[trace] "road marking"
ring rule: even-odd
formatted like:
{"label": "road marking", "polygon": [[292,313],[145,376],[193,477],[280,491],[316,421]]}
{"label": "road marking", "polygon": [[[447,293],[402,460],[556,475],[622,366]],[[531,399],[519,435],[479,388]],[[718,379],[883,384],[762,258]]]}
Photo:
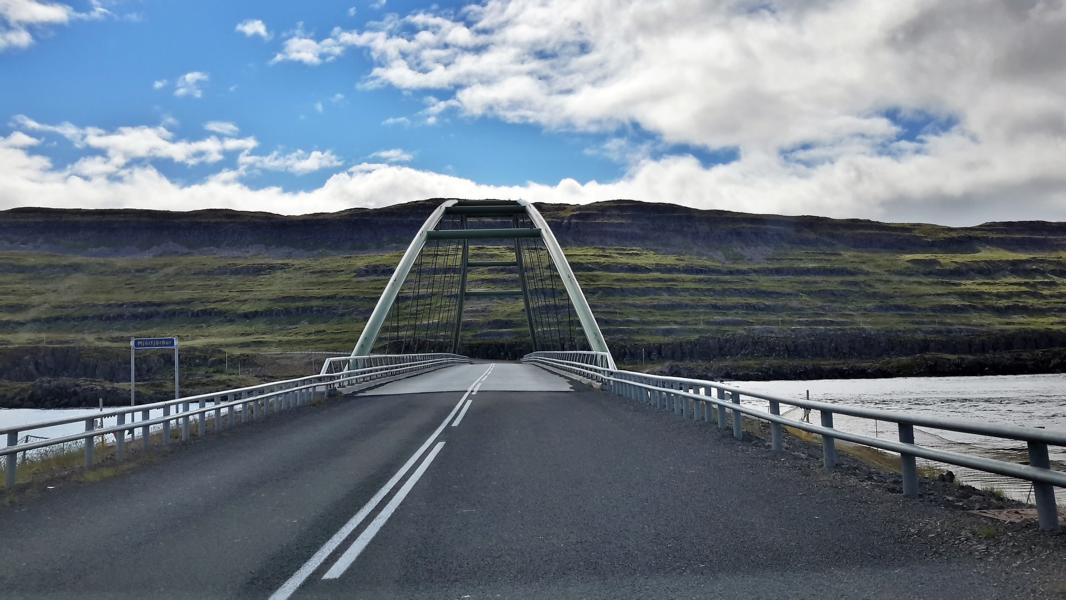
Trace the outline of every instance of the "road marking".
{"label": "road marking", "polygon": [[[447,425],[467,399],[477,380],[475,380],[439,426],[425,441],[422,445],[379,491],[300,568],[270,596],[270,600],[287,600],[359,525],[396,485],[417,461],[418,459],[443,431]],[[482,376],[487,376],[489,369]]]}
{"label": "road marking", "polygon": [[459,425],[465,415],[467,411],[470,407],[472,400],[468,399],[463,407],[452,423],[452,427],[455,427]]}
{"label": "road marking", "polygon": [[446,442],[437,443],[417,469],[385,507],[325,574],[322,579],[335,579],[341,576],[358,557],[388,520],[428,468]]}
{"label": "road marking", "polygon": [[496,363],[492,363],[489,368],[483,376],[477,381],[471,394],[472,395],[476,395],[480,390],[482,384],[486,381],[488,377],[494,369]]}

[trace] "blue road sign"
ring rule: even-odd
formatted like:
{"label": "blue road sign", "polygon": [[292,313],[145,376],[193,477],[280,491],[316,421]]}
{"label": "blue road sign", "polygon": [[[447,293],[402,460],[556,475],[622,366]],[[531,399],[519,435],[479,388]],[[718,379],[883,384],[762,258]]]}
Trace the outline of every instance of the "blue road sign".
{"label": "blue road sign", "polygon": [[177,347],[177,338],[173,337],[167,337],[165,338],[137,338],[133,339],[133,349],[168,349]]}

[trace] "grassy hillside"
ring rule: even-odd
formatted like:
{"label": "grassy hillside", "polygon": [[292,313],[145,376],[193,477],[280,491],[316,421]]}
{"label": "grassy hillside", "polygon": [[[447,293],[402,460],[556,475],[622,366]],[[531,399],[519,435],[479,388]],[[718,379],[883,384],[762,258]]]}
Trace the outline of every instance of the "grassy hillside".
{"label": "grassy hillside", "polygon": [[[559,238],[619,361],[632,366],[725,377],[763,377],[1059,371],[1066,367],[1066,225],[1057,223],[1005,223],[963,228],[699,211],[668,205],[616,202],[584,206],[545,206],[542,210]],[[125,351],[130,335],[176,335],[200,355],[189,384],[210,386],[236,374],[222,367],[225,354],[241,355],[265,377],[305,368],[311,361],[273,368],[263,352],[349,351],[406,243],[436,201],[383,209],[297,217],[215,211],[172,213],[22,209],[0,213],[0,381],[0,395],[36,402],[48,393],[30,394],[31,381],[76,377],[61,390],[128,379]],[[465,340],[471,353],[488,342],[514,356],[527,350],[518,304],[498,301],[470,312]],[[476,287],[515,287],[507,270],[481,272]],[[73,347],[83,353],[81,361],[55,359]],[[498,249],[478,248],[479,257],[488,258]]]}

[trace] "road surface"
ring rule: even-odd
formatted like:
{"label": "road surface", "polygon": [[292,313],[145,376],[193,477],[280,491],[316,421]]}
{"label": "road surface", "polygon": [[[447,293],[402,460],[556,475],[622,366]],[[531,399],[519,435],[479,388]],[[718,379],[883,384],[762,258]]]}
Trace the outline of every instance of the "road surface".
{"label": "road surface", "polygon": [[275,598],[774,598],[778,597],[985,598],[1037,596],[1024,576],[963,556],[926,557],[930,548],[897,535],[936,507],[876,498],[816,481],[750,444],[740,444],[711,427],[681,420],[568,382],[533,366],[479,364],[450,368],[319,407],[305,408],[185,446],[128,473],[94,483],[66,483],[0,510],[0,597]]}

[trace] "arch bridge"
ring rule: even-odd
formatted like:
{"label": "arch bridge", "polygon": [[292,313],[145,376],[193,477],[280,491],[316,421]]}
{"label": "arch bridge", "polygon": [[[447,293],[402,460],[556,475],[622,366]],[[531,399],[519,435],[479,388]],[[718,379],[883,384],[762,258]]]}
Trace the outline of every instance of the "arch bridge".
{"label": "arch bridge", "polygon": [[[0,504],[0,595],[7,597],[338,597],[399,598],[487,597],[937,597],[998,598],[1005,589],[1019,597],[1047,597],[1048,585],[1061,585],[1063,555],[1054,547],[1020,571],[967,555],[951,535],[977,523],[928,503],[896,503],[892,492],[915,498],[932,482],[919,479],[918,459],[1031,482],[1040,529],[1058,529],[1055,486],[1066,487],[1065,463],[1049,461],[1049,450],[1066,447],[1066,433],[764,394],[715,381],[655,375],[619,369],[563,251],[540,213],[529,202],[448,200],[433,211],[404,253],[350,355],[327,359],[319,374],[126,408],[84,413],[1,429],[5,488],[16,500]],[[832,472],[841,461],[836,442],[884,450],[899,465],[898,490],[891,492],[814,476],[802,436],[820,446],[821,468]],[[1005,445],[1024,445],[1027,460],[973,455],[922,443],[917,428],[999,438]],[[521,362],[475,361],[462,354],[477,347],[477,333],[492,328],[525,333],[528,351]],[[40,463],[79,462],[83,454],[87,482],[40,485]],[[896,429],[887,439],[861,426],[871,421]],[[796,417],[797,409],[810,409],[814,422]],[[167,460],[146,460],[165,448]]]}

